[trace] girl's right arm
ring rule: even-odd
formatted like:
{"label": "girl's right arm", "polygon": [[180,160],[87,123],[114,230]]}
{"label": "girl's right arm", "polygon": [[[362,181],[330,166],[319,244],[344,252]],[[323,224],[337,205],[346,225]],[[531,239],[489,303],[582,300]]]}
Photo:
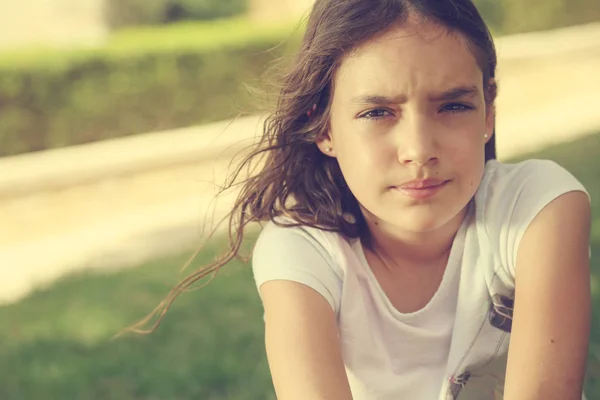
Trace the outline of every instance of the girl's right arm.
{"label": "girl's right arm", "polygon": [[272,280],[261,285],[260,291],[265,313],[265,334],[266,350],[275,390],[279,400],[351,400],[352,396],[343,362],[335,315],[331,306],[322,295],[305,285],[296,282],[283,280]]}

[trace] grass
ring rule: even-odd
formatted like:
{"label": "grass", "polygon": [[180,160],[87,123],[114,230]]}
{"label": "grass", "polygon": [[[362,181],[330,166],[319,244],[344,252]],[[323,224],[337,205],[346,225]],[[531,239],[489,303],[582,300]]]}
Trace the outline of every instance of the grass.
{"label": "grass", "polygon": [[[262,309],[252,281],[251,271],[240,264],[230,265],[213,283],[202,290],[182,296],[176,303],[158,331],[153,336],[127,337],[111,341],[111,337],[118,331],[148,313],[165,295],[169,285],[176,283],[179,269],[184,263],[186,256],[173,259],[160,260],[136,269],[128,270],[112,275],[98,275],[84,274],[67,278],[48,290],[36,293],[18,304],[0,308],[0,400],[70,399],[143,399],[147,400],[170,399],[242,400],[273,399],[263,342]],[[214,251],[207,251],[198,258],[196,267],[213,258]]]}
{"label": "grass", "polygon": [[[0,308],[0,400],[73,399],[172,400],[176,399],[231,400],[275,399],[264,353],[262,310],[248,266],[239,263],[226,267],[215,281],[201,290],[181,296],[157,332],[150,336],[109,340],[116,331],[143,316],[157,304],[179,277],[178,270],[186,258],[162,259],[137,268],[109,275],[84,274],[67,278],[49,289],[35,293],[20,303]],[[561,145],[530,155],[526,158],[547,158],[555,160],[575,174],[586,186],[592,195],[595,218],[592,239],[592,274],[595,288],[600,275],[600,133],[569,144]],[[600,399],[600,292],[594,289],[595,314],[586,387],[589,399]],[[198,267],[215,256],[213,247],[203,252],[191,268]]]}

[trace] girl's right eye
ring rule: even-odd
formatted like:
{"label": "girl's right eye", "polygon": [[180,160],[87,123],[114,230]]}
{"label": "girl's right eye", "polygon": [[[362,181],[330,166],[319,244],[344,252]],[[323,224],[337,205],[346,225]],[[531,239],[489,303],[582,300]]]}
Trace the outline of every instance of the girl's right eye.
{"label": "girl's right eye", "polygon": [[374,109],[359,115],[359,118],[364,119],[381,119],[386,117],[392,114],[391,112],[385,109]]}

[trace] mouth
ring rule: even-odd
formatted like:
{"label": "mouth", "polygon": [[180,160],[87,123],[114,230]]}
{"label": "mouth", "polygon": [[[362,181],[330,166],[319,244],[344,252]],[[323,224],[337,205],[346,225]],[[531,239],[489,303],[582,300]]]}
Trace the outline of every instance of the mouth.
{"label": "mouth", "polygon": [[422,180],[417,180],[406,183],[399,186],[394,186],[393,189],[398,191],[403,194],[414,199],[421,200],[427,199],[433,197],[446,187],[452,180],[424,179]]}

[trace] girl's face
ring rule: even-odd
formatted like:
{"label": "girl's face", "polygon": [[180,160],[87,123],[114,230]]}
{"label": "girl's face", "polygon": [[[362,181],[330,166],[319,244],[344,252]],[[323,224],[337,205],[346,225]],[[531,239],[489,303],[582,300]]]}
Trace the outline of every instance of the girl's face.
{"label": "girl's face", "polygon": [[420,23],[408,22],[361,46],[345,58],[335,76],[329,136],[317,144],[322,152],[337,159],[345,179],[369,220],[378,220],[398,229],[417,233],[432,231],[459,217],[475,193],[483,175],[485,142],[492,136],[494,119],[492,106],[485,105],[482,73],[464,38],[429,22]]}

